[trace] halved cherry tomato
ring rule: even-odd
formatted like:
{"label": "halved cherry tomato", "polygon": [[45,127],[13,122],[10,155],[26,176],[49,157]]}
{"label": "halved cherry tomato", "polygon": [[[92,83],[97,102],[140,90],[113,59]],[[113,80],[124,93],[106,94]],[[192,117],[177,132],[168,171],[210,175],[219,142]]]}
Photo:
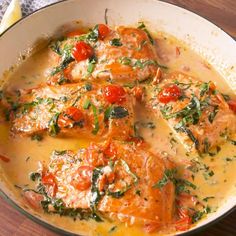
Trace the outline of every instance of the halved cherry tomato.
{"label": "halved cherry tomato", "polygon": [[107,102],[112,103],[120,103],[124,101],[125,101],[126,93],[123,87],[116,85],[108,85],[103,88],[103,95]]}
{"label": "halved cherry tomato", "polygon": [[103,39],[109,34],[110,30],[111,29],[107,28],[109,27],[103,24],[99,24],[98,27],[99,38],[102,39]]}
{"label": "halved cherry tomato", "polygon": [[58,126],[61,128],[69,127],[73,127],[74,123],[74,122],[78,122],[82,120],[83,120],[84,116],[81,110],[75,107],[68,107],[64,113],[65,114],[60,114],[59,118],[58,119]]}
{"label": "halved cherry tomato", "polygon": [[236,113],[236,100],[230,100],[226,103],[228,103],[229,107],[232,111]]}
{"label": "halved cherry tomato", "polygon": [[73,37],[81,35],[86,33],[85,30],[81,29],[77,29],[77,30],[72,31],[66,34],[67,37]]}
{"label": "halved cherry tomato", "polygon": [[78,42],[77,42],[74,47],[72,51],[72,55],[78,63],[79,62],[85,60],[91,57],[92,57],[92,56],[94,52],[92,47],[88,44],[82,41]]}
{"label": "halved cherry tomato", "polygon": [[1,160],[7,163],[11,161],[10,160],[9,158],[2,155],[0,155],[0,160]]}
{"label": "halved cherry tomato", "polygon": [[192,222],[191,218],[188,216],[185,217],[175,222],[175,226],[176,230],[180,231],[184,231],[189,229]]}
{"label": "halved cherry tomato", "polygon": [[57,185],[55,177],[52,173],[45,173],[47,174],[43,174],[42,179],[42,184],[49,187],[49,193],[50,191],[53,197],[54,197],[57,191]]}
{"label": "halved cherry tomato", "polygon": [[163,88],[158,95],[158,98],[161,103],[165,103],[165,104],[170,102],[173,101],[177,101],[180,96],[182,95],[182,91],[181,90],[177,85],[173,84],[172,84],[170,85],[169,85]]}
{"label": "halved cherry tomato", "polygon": [[68,107],[65,112],[65,114],[71,118],[72,120],[77,122],[81,120],[83,118],[83,114],[81,110],[77,108],[72,106],[73,107]]}
{"label": "halved cherry tomato", "polygon": [[106,146],[106,147],[103,152],[105,155],[105,156],[110,157],[108,158],[115,157],[117,154],[117,149],[114,144],[110,143]]}
{"label": "halved cherry tomato", "polygon": [[77,170],[75,174],[71,183],[75,188],[81,191],[87,190],[91,185],[91,181],[93,171],[93,167],[89,166],[80,166]]}

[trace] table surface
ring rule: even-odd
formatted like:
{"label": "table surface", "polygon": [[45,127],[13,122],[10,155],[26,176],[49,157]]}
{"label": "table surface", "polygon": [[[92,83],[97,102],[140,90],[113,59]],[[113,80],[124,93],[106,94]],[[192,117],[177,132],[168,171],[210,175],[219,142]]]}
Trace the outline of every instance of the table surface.
{"label": "table surface", "polygon": [[[192,11],[206,18],[214,23],[223,29],[232,36],[236,38],[236,0],[163,0],[166,2],[172,3]],[[21,236],[31,235],[38,236],[55,236],[59,234],[57,234],[35,223],[26,217],[22,215],[12,207],[4,200],[0,198],[0,236],[6,236],[10,235]],[[200,233],[196,234],[196,236],[236,236],[236,211],[229,215],[219,222],[208,228],[204,231]]]}

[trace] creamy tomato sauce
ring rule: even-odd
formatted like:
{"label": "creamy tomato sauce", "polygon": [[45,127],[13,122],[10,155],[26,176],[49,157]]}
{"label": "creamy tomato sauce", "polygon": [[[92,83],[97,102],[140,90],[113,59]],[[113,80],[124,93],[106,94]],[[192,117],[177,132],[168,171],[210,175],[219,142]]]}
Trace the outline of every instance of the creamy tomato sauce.
{"label": "creamy tomato sauce", "polygon": [[[163,119],[161,115],[150,111],[150,107],[144,105],[145,100],[134,104],[134,129],[136,136],[141,137],[147,144],[153,155],[160,155],[164,158],[168,157],[169,161],[180,167],[179,173],[180,177],[190,180],[194,187],[190,187],[192,197],[197,196],[196,204],[200,204],[202,210],[195,217],[196,223],[217,210],[227,197],[236,192],[236,158],[235,133],[231,134],[230,139],[222,144],[217,144],[216,148],[202,155],[197,152],[189,152],[184,146],[168,124],[167,120]],[[38,170],[39,161],[48,165],[53,150],[71,150],[75,152],[82,148],[86,148],[90,145],[91,139],[85,135],[73,137],[60,135],[54,138],[49,135],[26,137],[28,136],[12,134],[10,121],[5,121],[5,115],[2,111],[0,127],[0,153],[3,157],[0,162],[9,186],[19,198],[23,198],[23,189],[35,189],[35,183],[30,180],[29,174]],[[176,39],[163,33],[153,33],[154,43],[159,65],[166,66],[161,70],[167,75],[177,71],[185,73],[204,82],[212,81],[220,92],[229,95],[232,100],[236,98],[235,94],[228,86],[222,77],[204,60]],[[58,77],[48,78],[51,70],[57,63],[53,58],[51,48],[47,47],[28,58],[8,77],[2,90],[8,93],[19,90],[31,89],[43,84],[49,83],[54,84]],[[75,220],[71,217],[45,213],[41,210],[37,210],[37,215],[48,222],[74,233],[79,233],[89,235],[151,235],[144,231],[142,226],[127,222],[121,223],[117,218],[106,219],[102,222],[97,222],[93,220]],[[172,224],[150,233],[154,235],[163,235],[177,231],[186,230],[186,221],[181,226]],[[119,80],[123,85],[132,87],[133,81],[127,80],[126,73],[119,77],[117,71],[125,69],[119,66],[114,72],[103,76]],[[75,66],[73,73],[83,74],[84,64]],[[153,67],[139,76],[140,82],[149,73],[153,75]],[[95,69],[96,73],[106,69],[102,63]],[[145,57],[154,58],[154,54],[146,53]],[[126,40],[132,47],[133,41]],[[80,82],[76,76],[73,82]],[[100,142],[99,136],[95,141]],[[136,55],[139,61],[140,54]],[[140,85],[145,87],[145,82]],[[24,203],[29,209],[29,204]],[[114,43],[119,44],[119,40]]]}

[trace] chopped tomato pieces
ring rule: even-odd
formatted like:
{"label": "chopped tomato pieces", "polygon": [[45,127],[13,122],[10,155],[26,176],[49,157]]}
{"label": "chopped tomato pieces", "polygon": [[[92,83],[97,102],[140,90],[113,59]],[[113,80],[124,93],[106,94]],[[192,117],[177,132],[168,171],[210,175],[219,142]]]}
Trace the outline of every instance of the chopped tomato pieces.
{"label": "chopped tomato pieces", "polygon": [[177,101],[182,94],[182,92],[180,88],[176,85],[174,84],[172,84],[168,86],[163,88],[158,95],[158,98],[161,103],[165,103],[165,104],[170,102],[173,101]]}
{"label": "chopped tomato pieces", "polygon": [[126,97],[126,93],[123,87],[116,85],[107,85],[109,86],[105,86],[103,90],[103,95],[107,102],[112,103],[120,103],[124,101],[125,101]]}
{"label": "chopped tomato pieces", "polygon": [[88,44],[82,41],[78,42],[77,42],[74,47],[72,51],[72,55],[78,63],[79,62],[85,60],[92,57],[94,52],[92,47]]}
{"label": "chopped tomato pieces", "polygon": [[229,107],[232,111],[236,113],[236,100],[230,100],[226,103],[228,103]]}
{"label": "chopped tomato pieces", "polygon": [[111,29],[107,28],[109,27],[103,24],[99,24],[98,27],[99,38],[102,39],[103,39],[109,34],[110,30]]}
{"label": "chopped tomato pieces", "polygon": [[93,167],[89,166],[80,166],[77,170],[74,176],[73,175],[72,185],[77,189],[81,191],[87,190],[91,185],[91,181],[93,171]]}
{"label": "chopped tomato pieces", "polygon": [[1,160],[7,163],[8,162],[10,162],[10,159],[7,157],[0,155],[0,160]]}
{"label": "chopped tomato pieces", "polygon": [[57,185],[54,175],[50,173],[45,173],[47,174],[43,174],[42,179],[42,184],[49,187],[49,190],[54,198],[55,195],[57,190]]}

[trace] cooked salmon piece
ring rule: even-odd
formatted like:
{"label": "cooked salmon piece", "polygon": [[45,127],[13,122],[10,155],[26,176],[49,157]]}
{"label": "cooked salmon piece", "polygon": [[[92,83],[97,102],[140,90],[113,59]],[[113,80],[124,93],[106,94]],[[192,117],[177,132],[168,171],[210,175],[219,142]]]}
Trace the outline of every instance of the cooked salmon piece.
{"label": "cooked salmon piece", "polygon": [[13,112],[11,116],[12,128],[12,132],[15,134],[29,135],[40,134],[47,132],[52,136],[59,134],[70,136],[89,138],[101,137],[104,138],[112,137],[124,140],[133,135],[133,113],[134,99],[130,96],[126,90],[119,86],[111,85],[103,85],[83,83],[58,86],[43,86],[30,90],[24,91],[17,101],[18,107]]}
{"label": "cooked salmon piece", "polygon": [[[44,186],[47,198],[60,200],[67,209],[78,209],[76,208],[88,209],[103,217],[107,217],[131,224],[135,224],[143,226],[152,225],[152,228],[159,229],[171,223],[174,213],[174,207],[175,191],[174,184],[170,181],[160,189],[153,186],[163,178],[165,170],[170,170],[174,168],[173,164],[167,159],[159,155],[155,155],[148,151],[144,145],[138,145],[130,142],[108,141],[102,144],[96,144],[92,143],[88,148],[82,149],[76,153],[71,151],[53,152],[49,163],[43,163],[40,167],[39,172],[41,176],[40,184]],[[52,205],[50,211],[55,211]]]}
{"label": "cooked salmon piece", "polygon": [[102,25],[97,25],[93,30],[86,34],[79,35],[75,36],[74,34],[63,41],[56,41],[52,49],[58,54],[59,60],[58,67],[54,68],[48,80],[48,84],[60,84],[70,82],[77,82],[85,79],[98,80],[107,80],[119,83],[123,83],[139,81],[143,81],[147,79],[153,79],[156,75],[159,65],[157,61],[157,54],[150,35],[143,24],[140,28],[129,28],[121,26],[113,30],[103,25],[102,26],[107,28],[106,34],[101,35],[102,33],[99,29]]}
{"label": "cooked salmon piece", "polygon": [[201,153],[208,153],[218,145],[225,141],[226,138],[235,133],[236,129],[236,116],[223,96],[216,88],[213,82],[203,82],[193,77],[183,73],[178,72],[174,72],[165,76],[163,80],[157,85],[152,88],[151,97],[149,100],[148,105],[154,110],[157,115],[161,115],[168,123],[170,127],[176,134],[179,139],[184,145],[188,151],[192,150],[196,150]]}

